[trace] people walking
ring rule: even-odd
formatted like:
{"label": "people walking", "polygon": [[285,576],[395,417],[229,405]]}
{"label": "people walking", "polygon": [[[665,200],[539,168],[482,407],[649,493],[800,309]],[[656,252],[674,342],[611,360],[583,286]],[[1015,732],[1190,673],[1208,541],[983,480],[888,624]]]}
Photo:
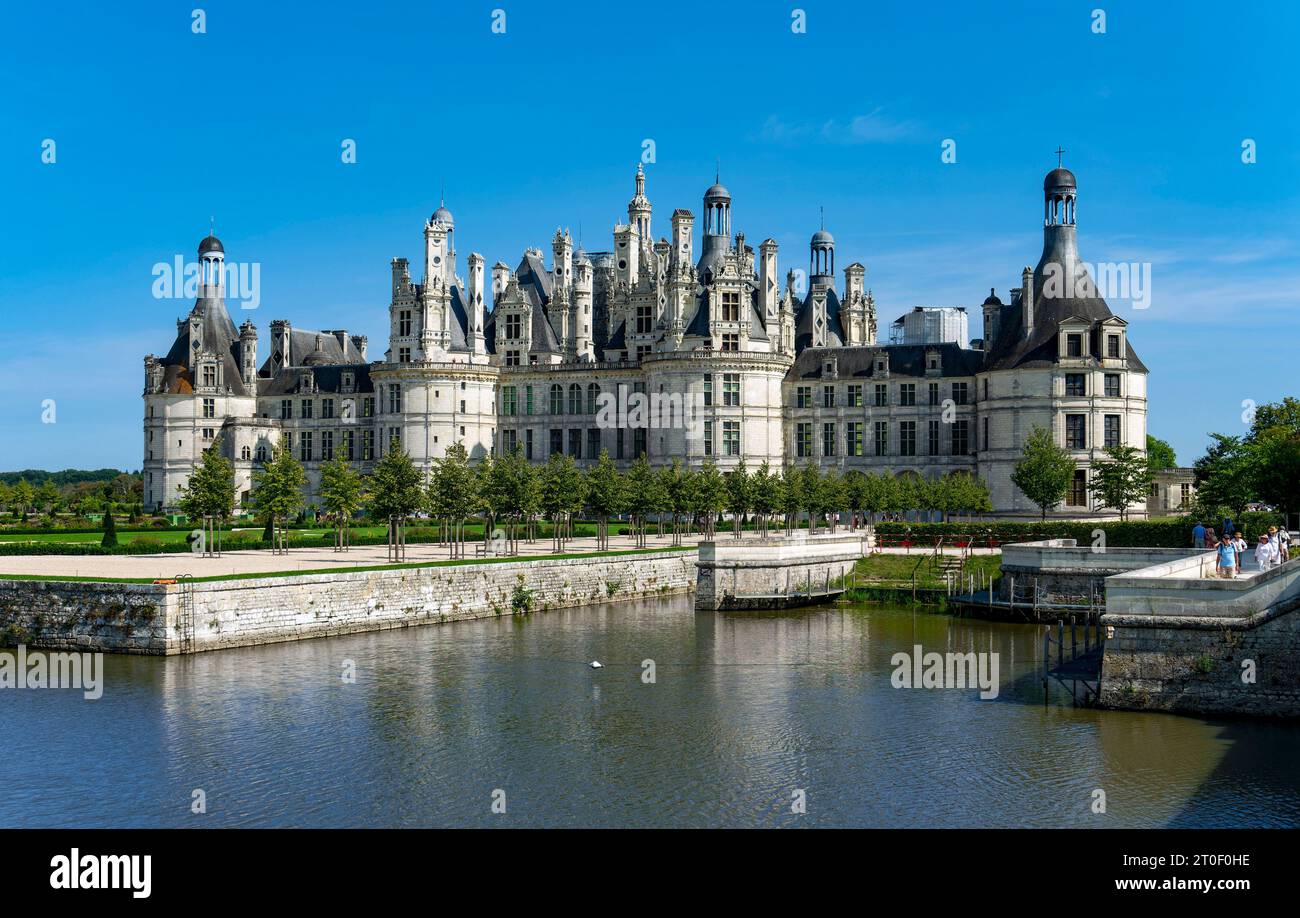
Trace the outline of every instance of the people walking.
{"label": "people walking", "polygon": [[1230,579],[1235,578],[1236,564],[1236,550],[1232,540],[1226,536],[1217,548],[1219,577]]}
{"label": "people walking", "polygon": [[1242,532],[1238,529],[1235,533],[1231,540],[1236,553],[1236,569],[1239,571],[1243,570],[1244,553],[1248,550],[1248,545]]}
{"label": "people walking", "polygon": [[1282,559],[1277,527],[1271,525],[1268,530],[1268,541],[1270,545],[1270,553],[1271,567],[1279,566],[1282,562]]}
{"label": "people walking", "polygon": [[1193,546],[1199,549],[1204,549],[1206,546],[1206,528],[1202,523],[1198,521],[1192,530]]}
{"label": "people walking", "polygon": [[1290,549],[1291,536],[1284,523],[1278,530],[1278,535],[1279,555],[1281,563],[1284,563],[1290,559],[1289,551]]}
{"label": "people walking", "polygon": [[1273,549],[1266,533],[1261,533],[1258,538],[1258,542],[1255,549],[1255,559],[1256,565],[1260,571],[1268,571],[1272,566],[1272,559]]}

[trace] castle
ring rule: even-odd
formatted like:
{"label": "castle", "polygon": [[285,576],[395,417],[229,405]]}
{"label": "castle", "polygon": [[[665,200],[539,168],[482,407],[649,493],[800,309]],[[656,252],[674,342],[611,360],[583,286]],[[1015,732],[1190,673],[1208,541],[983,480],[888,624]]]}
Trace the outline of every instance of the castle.
{"label": "castle", "polygon": [[[1044,179],[1044,246],[1037,268],[1025,268],[1004,302],[994,291],[982,302],[983,338],[966,341],[963,310],[899,319],[910,331],[888,344],[877,343],[877,309],[861,262],[848,265],[837,288],[835,238],[823,228],[811,235],[807,275],[790,270],[781,284],[777,243],[768,237],[755,248],[732,229],[732,194],[717,181],[704,193],[697,255],[695,213],[673,210],[669,238],[654,239],[644,171],[638,166],[627,222],[614,227],[611,252],[585,252],[557,228],[548,269],[540,249],[528,248],[513,269],[472,252],[458,276],[455,221],[444,203],[425,222],[423,280],[414,283],[407,258],[392,259],[388,346],[380,360],[369,360],[366,338],[340,330],[302,330],[281,319],[270,322],[269,357],[258,363],[258,332],[250,321],[236,328],[225,307],[224,247],[211,233],[199,244],[199,296],[165,357],[145,357],[144,501],[151,510],[173,506],[203,450],[218,440],[236,470],[238,501],[247,500],[255,469],[282,436],[307,469],[310,496],[316,493],[321,462],[342,455],[366,471],[395,440],[425,469],[457,441],[475,458],[517,449],[536,463],[559,451],[585,465],[605,450],[622,466],[644,453],[651,463],[714,461],[725,473],[743,458],[751,470],[763,461],[935,477],[951,473],[977,474],[987,482],[995,511],[1010,515],[1037,514],[1009,477],[1032,427],[1046,426],[1079,463],[1060,516],[1103,517],[1087,488],[1090,467],[1110,445],[1125,444],[1146,450],[1146,369],[1129,344],[1126,324],[1101,299],[1076,248],[1076,176],[1059,166]],[[617,392],[619,400],[666,398],[666,424],[600,411]]]}

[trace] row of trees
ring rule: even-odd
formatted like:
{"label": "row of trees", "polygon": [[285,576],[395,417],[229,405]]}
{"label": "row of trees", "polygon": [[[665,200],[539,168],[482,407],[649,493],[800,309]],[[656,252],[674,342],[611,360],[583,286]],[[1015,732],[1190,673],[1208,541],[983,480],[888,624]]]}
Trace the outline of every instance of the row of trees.
{"label": "row of trees", "polygon": [[1240,516],[1251,504],[1260,504],[1288,512],[1300,511],[1300,399],[1286,397],[1280,402],[1248,407],[1243,411],[1242,420],[1251,426],[1244,436],[1211,433],[1212,442],[1206,452],[1193,466],[1197,487],[1197,512],[1208,519],[1216,517],[1226,510]]}
{"label": "row of trees", "polygon": [[[464,555],[467,521],[482,516],[485,539],[499,539],[498,553],[517,553],[520,538],[535,540],[539,520],[550,520],[554,550],[561,551],[573,534],[575,517],[585,510],[595,519],[598,549],[609,548],[610,520],[626,514],[636,545],[644,547],[652,518],[661,534],[668,525],[675,545],[691,527],[713,539],[718,517],[730,513],[736,538],[750,517],[764,537],[778,519],[790,533],[805,514],[813,531],[823,524],[835,531],[843,513],[851,514],[855,522],[914,510],[948,520],[953,514],[985,512],[991,508],[985,483],[967,474],[953,474],[932,482],[916,476],[824,471],[813,465],[772,469],[766,461],[751,473],[742,458],[734,470],[724,473],[710,460],[697,470],[676,462],[655,470],[642,455],[623,473],[605,451],[586,471],[578,469],[571,457],[556,453],[541,467],[525,460],[520,452],[471,463],[462,444],[453,444],[425,476],[395,441],[366,478],[340,457],[323,464],[318,498],[324,514],[339,530],[340,547],[345,547],[347,524],[363,508],[375,520],[404,520],[424,511],[438,521],[453,558]],[[305,505],[305,471],[289,450],[279,447],[253,478],[252,507],[267,520],[266,541],[282,540],[284,524]],[[216,444],[204,454],[178,504],[190,517],[225,519],[233,513],[235,492],[233,468]]]}
{"label": "row of trees", "polygon": [[0,507],[10,509],[15,516],[25,517],[30,512],[53,514],[69,512],[87,516],[91,514],[125,510],[137,514],[142,494],[142,481],[139,475],[118,473],[109,479],[59,484],[48,476],[39,484],[34,484],[26,478],[19,478],[12,483],[0,480]]}

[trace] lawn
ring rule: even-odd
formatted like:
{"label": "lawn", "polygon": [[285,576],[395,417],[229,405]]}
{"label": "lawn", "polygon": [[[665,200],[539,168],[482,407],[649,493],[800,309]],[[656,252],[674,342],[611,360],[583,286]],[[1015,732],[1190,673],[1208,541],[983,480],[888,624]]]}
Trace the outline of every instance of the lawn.
{"label": "lawn", "polygon": [[[914,572],[916,577],[916,586],[920,589],[943,589],[945,583],[930,553],[908,555],[890,554],[874,554],[860,560],[854,571],[856,585],[904,586],[911,587]],[[986,583],[989,576],[998,577],[1002,557],[998,554],[973,555],[965,559],[962,570],[963,575],[973,574],[977,584],[983,579]]]}

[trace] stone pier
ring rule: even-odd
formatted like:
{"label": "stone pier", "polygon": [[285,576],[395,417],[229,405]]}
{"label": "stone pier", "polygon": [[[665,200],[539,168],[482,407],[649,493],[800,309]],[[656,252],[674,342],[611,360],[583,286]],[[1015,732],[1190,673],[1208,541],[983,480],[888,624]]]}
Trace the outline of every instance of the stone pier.
{"label": "stone pier", "polygon": [[866,531],[848,534],[809,536],[805,533],[764,540],[733,540],[725,538],[700,543],[695,608],[708,611],[777,609],[820,602],[844,592],[844,579],[869,549]]}

